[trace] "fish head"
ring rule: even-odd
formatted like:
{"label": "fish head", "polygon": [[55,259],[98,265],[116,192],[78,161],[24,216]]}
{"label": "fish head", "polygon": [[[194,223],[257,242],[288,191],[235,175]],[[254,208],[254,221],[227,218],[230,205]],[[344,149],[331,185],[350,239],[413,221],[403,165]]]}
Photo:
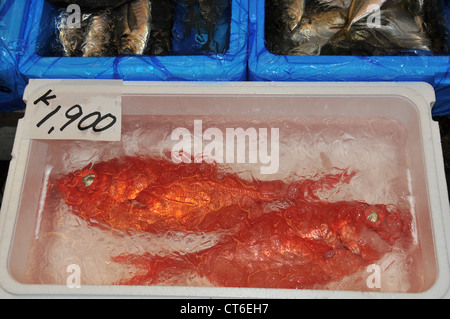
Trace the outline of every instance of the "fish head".
{"label": "fish head", "polygon": [[[316,31],[315,25],[310,17],[306,16],[302,18],[300,27],[292,34],[295,36],[300,36],[304,37],[304,40],[306,40],[313,36],[315,36],[317,32]],[[296,42],[302,42],[300,41],[296,40],[298,41]]]}
{"label": "fish head", "polygon": [[392,245],[398,240],[403,237],[404,238],[410,237],[411,233],[411,217],[410,212],[404,211],[393,205],[372,205],[366,208],[362,216],[366,227],[375,231],[379,235],[381,239]]}
{"label": "fish head", "polygon": [[313,13],[305,16],[302,18],[301,25],[292,33],[291,40],[297,45],[291,53],[294,54],[319,55],[323,46],[327,44],[331,37],[340,31],[346,22],[346,16],[342,9],[334,8],[327,11]]}
{"label": "fish head", "polygon": [[[310,45],[316,43],[317,33],[316,26],[313,22],[310,17],[304,16],[301,21],[301,25],[292,32],[290,36],[290,40],[295,44],[294,51],[300,51],[293,54],[311,54],[318,49],[316,45],[314,45],[314,50],[309,49]],[[306,45],[308,48],[305,48]]]}
{"label": "fish head", "polygon": [[92,167],[87,167],[70,173],[57,180],[56,184],[59,192],[67,202],[75,204],[81,201],[81,199],[87,201],[91,197],[97,196],[99,192],[105,189],[105,185],[109,182],[112,183],[112,179],[110,175],[102,176],[97,171],[94,166]]}
{"label": "fish head", "polygon": [[367,261],[374,262],[382,258],[383,255],[392,251],[396,245],[400,247],[411,243],[412,235],[411,221],[409,212],[400,210],[396,206],[376,205],[369,205],[365,203],[348,204],[341,209],[343,213],[336,222],[337,237],[340,243],[354,254],[360,256]]}
{"label": "fish head", "polygon": [[282,14],[282,21],[284,21],[289,31],[293,31],[295,29],[299,26],[304,13],[305,12],[306,0],[290,0],[292,1],[287,1],[283,3]]}
{"label": "fish head", "polygon": [[58,193],[64,201],[72,210],[76,214],[86,219],[92,218],[97,215],[99,210],[102,206],[106,207],[111,205],[113,201],[122,200],[117,198],[111,197],[108,198],[108,194],[111,194],[111,186],[116,183],[112,174],[105,174],[105,173],[100,164],[96,165],[90,165],[82,169],[74,171],[60,178],[56,182]]}
{"label": "fish head", "polygon": [[102,211],[106,211],[112,209],[125,202],[135,199],[141,191],[147,187],[151,181],[151,176],[146,175],[149,171],[145,166],[143,162],[130,158],[131,159],[120,160],[116,159],[109,161],[86,166],[85,168],[74,171],[60,178],[56,182],[56,186],[59,194],[66,203],[73,208],[74,212],[78,213],[84,217],[90,218]]}
{"label": "fish head", "polygon": [[360,257],[365,261],[371,263],[378,261],[386,254],[390,252],[396,247],[412,244],[412,225],[409,211],[400,209],[393,205],[371,205],[367,203],[355,201],[342,201],[333,203],[323,202],[311,204],[306,203],[288,208],[284,215],[293,231],[302,238],[326,244],[333,250],[348,250]]}

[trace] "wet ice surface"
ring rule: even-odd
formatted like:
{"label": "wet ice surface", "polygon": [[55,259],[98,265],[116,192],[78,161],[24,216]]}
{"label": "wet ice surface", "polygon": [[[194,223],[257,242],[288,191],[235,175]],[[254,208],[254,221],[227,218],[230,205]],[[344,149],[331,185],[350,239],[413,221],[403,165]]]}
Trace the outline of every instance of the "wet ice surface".
{"label": "wet ice surface", "polygon": [[[398,122],[390,118],[316,117],[288,118],[261,118],[243,121],[236,118],[186,117],[150,116],[145,118],[127,117],[123,125],[123,142],[55,141],[48,142],[49,148],[47,162],[49,168],[49,182],[91,163],[108,160],[116,157],[146,155],[155,156],[165,156],[175,144],[171,139],[171,134],[175,128],[184,127],[194,133],[193,121],[203,119],[203,130],[213,127],[225,133],[227,128],[278,128],[280,133],[279,146],[279,169],[276,174],[268,175],[261,174],[260,168],[262,164],[223,164],[233,172],[238,172],[244,178],[291,181],[303,177],[311,177],[332,173],[339,169],[347,169],[358,172],[349,184],[343,184],[331,189],[320,190],[317,194],[323,201],[362,201],[372,204],[393,204],[409,211],[414,201],[408,187],[408,167],[406,129]],[[112,261],[113,257],[123,254],[140,254],[149,253],[161,256],[200,252],[217,244],[220,240],[220,234],[167,232],[156,235],[144,233],[123,234],[91,225],[73,214],[68,205],[50,191],[39,223],[36,227],[36,239],[33,244],[28,264],[29,283],[46,284],[66,284],[68,275],[67,267],[73,263],[81,267],[81,284],[105,285],[116,284],[145,270]],[[420,269],[416,267],[416,259],[420,253],[416,246],[412,251],[404,252],[396,248],[379,262],[381,273],[381,291],[410,291],[420,285],[416,282],[420,275]],[[317,288],[339,290],[380,291],[369,288],[367,283],[370,273],[364,271],[346,278],[342,281]],[[210,286],[210,282],[205,278],[201,278],[193,272],[167,279],[162,285]],[[203,141],[204,147],[209,141]]]}

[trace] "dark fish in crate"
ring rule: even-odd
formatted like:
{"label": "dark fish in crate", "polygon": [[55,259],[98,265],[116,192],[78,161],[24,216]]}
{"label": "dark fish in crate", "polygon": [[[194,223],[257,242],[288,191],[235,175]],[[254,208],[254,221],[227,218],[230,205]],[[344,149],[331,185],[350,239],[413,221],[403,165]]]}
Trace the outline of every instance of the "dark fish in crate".
{"label": "dark fish in crate", "polygon": [[83,57],[99,57],[111,55],[111,47],[113,43],[113,24],[112,15],[110,10],[106,10],[91,16],[87,31],[85,35],[85,39],[82,47]]}
{"label": "dark fish in crate", "polygon": [[307,12],[302,21],[301,26],[293,31],[291,40],[296,46],[287,54],[296,55],[320,55],[323,47],[328,43],[332,36],[339,32],[346,22],[346,11],[338,7],[336,7],[329,10],[323,11],[324,10],[311,13]]}
{"label": "dark fish in crate", "polygon": [[61,44],[64,56],[73,57],[82,56],[83,54],[81,49],[83,44],[85,40],[85,32],[87,27],[89,23],[90,14],[86,14],[82,15],[81,22],[79,26],[74,25],[70,25],[69,20],[68,22],[69,14],[64,11],[58,16],[56,24],[58,33],[58,37]]}
{"label": "dark fish in crate", "polygon": [[149,39],[151,28],[151,22],[152,18],[151,13],[151,4],[149,0],[135,0],[118,8],[116,23],[116,40],[119,54],[136,54],[140,55],[143,54]]}
{"label": "dark fish in crate", "polygon": [[152,0],[151,3],[152,16],[150,40],[145,51],[145,55],[158,56],[169,55],[172,50],[172,34],[174,15],[174,6],[173,1],[163,0]]}

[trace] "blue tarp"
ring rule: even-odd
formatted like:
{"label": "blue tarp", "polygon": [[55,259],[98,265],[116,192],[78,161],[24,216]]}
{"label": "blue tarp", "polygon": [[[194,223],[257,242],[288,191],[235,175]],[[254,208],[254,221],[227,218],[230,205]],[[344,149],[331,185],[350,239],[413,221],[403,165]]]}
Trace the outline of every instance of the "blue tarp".
{"label": "blue tarp", "polygon": [[18,67],[18,62],[22,48],[22,40],[21,42],[23,28],[22,27],[24,18],[26,13],[27,1],[2,0],[0,3],[0,112],[9,112],[24,108],[25,106],[22,100],[22,95],[26,82],[19,72]]}

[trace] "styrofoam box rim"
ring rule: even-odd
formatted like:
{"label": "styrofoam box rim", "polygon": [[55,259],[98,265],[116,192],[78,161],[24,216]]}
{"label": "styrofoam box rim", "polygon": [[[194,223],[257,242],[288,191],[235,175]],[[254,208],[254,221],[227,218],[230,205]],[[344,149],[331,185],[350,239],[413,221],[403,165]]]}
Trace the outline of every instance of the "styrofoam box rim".
{"label": "styrofoam box rim", "polygon": [[[393,298],[436,298],[449,297],[450,279],[449,250],[450,236],[450,211],[447,192],[438,123],[431,119],[431,108],[435,100],[434,89],[428,83],[400,83],[394,82],[360,83],[344,82],[336,83],[301,83],[295,82],[272,83],[232,82],[228,83],[131,82],[122,82],[122,95],[151,94],[177,95],[181,94],[198,95],[237,95],[262,94],[324,96],[324,95],[343,96],[401,96],[408,99],[414,103],[419,113],[422,135],[433,226],[434,239],[436,243],[436,255],[439,272],[435,284],[428,290],[422,293],[389,293],[309,290],[229,288],[168,287],[115,286],[83,286],[78,289],[71,289],[62,285],[27,285],[16,282],[10,275],[7,269],[8,257],[13,235],[19,200],[11,194],[20,194],[31,141],[20,136],[22,123],[20,121],[16,138],[0,218],[0,264],[0,297],[10,298],[37,297],[64,297],[71,298],[79,296],[86,297],[148,297],[152,298],[179,297],[221,298],[225,297],[242,298]],[[82,80],[31,80],[26,90],[24,98],[40,87],[48,85],[49,81],[67,86],[96,84],[99,92],[102,85],[107,85],[111,81]],[[111,80],[113,84],[117,86],[117,81]]]}

